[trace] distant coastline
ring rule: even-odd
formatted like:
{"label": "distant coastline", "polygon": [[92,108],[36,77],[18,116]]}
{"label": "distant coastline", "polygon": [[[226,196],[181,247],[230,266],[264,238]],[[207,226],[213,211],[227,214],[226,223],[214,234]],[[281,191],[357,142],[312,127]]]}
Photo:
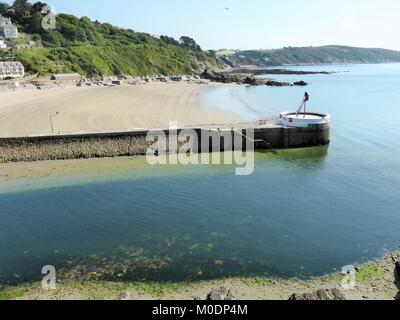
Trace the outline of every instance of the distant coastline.
{"label": "distant coastline", "polygon": [[274,67],[297,66],[336,64],[362,64],[385,63],[393,63],[400,62],[400,52],[392,50],[369,48],[362,48],[343,46],[334,46],[310,47],[288,47],[280,49],[262,50],[228,51],[228,53],[221,52],[218,56],[227,66],[234,67],[254,66],[255,67]]}

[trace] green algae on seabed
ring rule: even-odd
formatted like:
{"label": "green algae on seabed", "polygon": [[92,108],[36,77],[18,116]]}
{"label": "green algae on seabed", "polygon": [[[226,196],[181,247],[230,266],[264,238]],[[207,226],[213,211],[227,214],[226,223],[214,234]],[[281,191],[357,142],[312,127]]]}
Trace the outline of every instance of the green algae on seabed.
{"label": "green algae on seabed", "polygon": [[[100,277],[91,277],[83,278],[81,273],[77,278],[76,269],[72,268],[74,270],[63,271],[62,278],[58,285],[59,289],[65,289],[68,291],[76,291],[86,296],[90,299],[101,299],[114,297],[115,298],[120,294],[127,291],[134,291],[140,294],[147,294],[156,299],[161,299],[172,293],[178,293],[182,291],[191,289],[195,290],[208,285],[212,286],[215,280],[203,280],[175,282],[137,281],[124,281],[123,279],[105,280]],[[258,277],[236,277],[221,279],[218,281],[227,281],[231,282],[233,286],[240,283],[248,287],[258,286],[267,287],[286,286],[302,284],[306,285],[322,281],[322,283],[340,284],[343,279],[343,275],[339,274],[333,274],[308,280],[303,280],[295,278],[285,280],[280,278]],[[7,300],[18,299],[31,292],[35,293],[40,287],[40,283],[35,282],[5,287],[0,290],[0,300]],[[356,281],[360,282],[364,282],[376,279],[384,276],[386,272],[380,265],[378,260],[373,262],[357,267]],[[113,272],[114,266],[110,265],[110,269],[106,272]],[[98,257],[92,256],[92,262],[98,259]],[[77,268],[83,268],[81,271],[86,269],[79,265]]]}
{"label": "green algae on seabed", "polygon": [[7,288],[0,289],[0,301],[5,300],[13,300],[23,296],[28,290],[24,287],[5,287]]}

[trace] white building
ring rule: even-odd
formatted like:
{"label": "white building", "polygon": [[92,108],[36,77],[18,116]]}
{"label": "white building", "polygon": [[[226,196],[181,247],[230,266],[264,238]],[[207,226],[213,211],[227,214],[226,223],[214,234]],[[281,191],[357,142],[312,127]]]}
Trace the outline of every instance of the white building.
{"label": "white building", "polygon": [[2,28],[6,25],[8,25],[12,24],[11,19],[9,18],[4,17],[0,15],[0,28]]}
{"label": "white building", "polygon": [[6,39],[14,39],[18,37],[18,29],[15,25],[11,24],[5,24],[3,28],[4,35]]}
{"label": "white building", "polygon": [[5,40],[0,39],[0,50],[3,50],[8,48],[7,44],[6,44]]}
{"label": "white building", "polygon": [[21,62],[17,61],[9,61],[5,62],[0,62],[0,79],[13,78],[20,78],[24,77],[25,73],[24,67]]}

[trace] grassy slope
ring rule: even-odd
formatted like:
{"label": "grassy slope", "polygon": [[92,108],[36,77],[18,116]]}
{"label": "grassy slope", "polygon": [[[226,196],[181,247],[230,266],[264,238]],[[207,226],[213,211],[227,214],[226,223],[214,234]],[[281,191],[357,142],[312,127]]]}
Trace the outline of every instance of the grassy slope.
{"label": "grassy slope", "polygon": [[26,34],[25,39],[34,39],[38,44],[42,44],[43,48],[13,50],[11,53],[24,64],[28,73],[35,73],[46,74],[60,72],[78,72],[85,75],[117,75],[124,74],[134,76],[160,74],[188,74],[199,71],[207,65],[217,65],[217,60],[211,55],[202,51],[189,49],[176,43],[167,43],[150,35],[116,27],[106,23],[93,22],[86,17],[80,18],[65,14],[58,14],[57,19],[56,30],[45,31],[41,29],[35,33],[30,21],[31,17],[27,17],[21,20],[18,28]]}
{"label": "grassy slope", "polygon": [[121,48],[113,48],[106,46],[81,45],[67,48],[45,48],[27,49],[19,50],[14,53],[19,60],[22,61],[28,72],[46,74],[64,72],[78,72],[82,74],[100,74],[104,75],[125,74],[134,76],[154,74],[188,74],[193,72],[198,66],[198,62],[195,57],[188,54],[184,49],[178,48],[171,49],[167,47],[161,48],[154,48],[143,46],[128,45]]}

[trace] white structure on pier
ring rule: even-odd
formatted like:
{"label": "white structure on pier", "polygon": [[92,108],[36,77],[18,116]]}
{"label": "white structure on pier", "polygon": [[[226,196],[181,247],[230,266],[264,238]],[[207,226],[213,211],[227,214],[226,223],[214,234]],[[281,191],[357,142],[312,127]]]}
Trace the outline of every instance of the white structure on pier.
{"label": "white structure on pier", "polygon": [[329,124],[331,120],[330,114],[320,113],[311,113],[309,112],[305,113],[285,112],[281,114],[281,122],[283,126],[289,127],[293,127],[308,128],[309,126],[316,125]]}
{"label": "white structure on pier", "polygon": [[[287,127],[292,127],[307,128],[311,126],[316,125],[330,124],[331,118],[329,114],[323,113],[307,112],[307,103],[310,98],[309,94],[306,92],[304,97],[302,103],[296,112],[284,112],[280,114],[281,124]],[[302,111],[304,107],[304,111]]]}

